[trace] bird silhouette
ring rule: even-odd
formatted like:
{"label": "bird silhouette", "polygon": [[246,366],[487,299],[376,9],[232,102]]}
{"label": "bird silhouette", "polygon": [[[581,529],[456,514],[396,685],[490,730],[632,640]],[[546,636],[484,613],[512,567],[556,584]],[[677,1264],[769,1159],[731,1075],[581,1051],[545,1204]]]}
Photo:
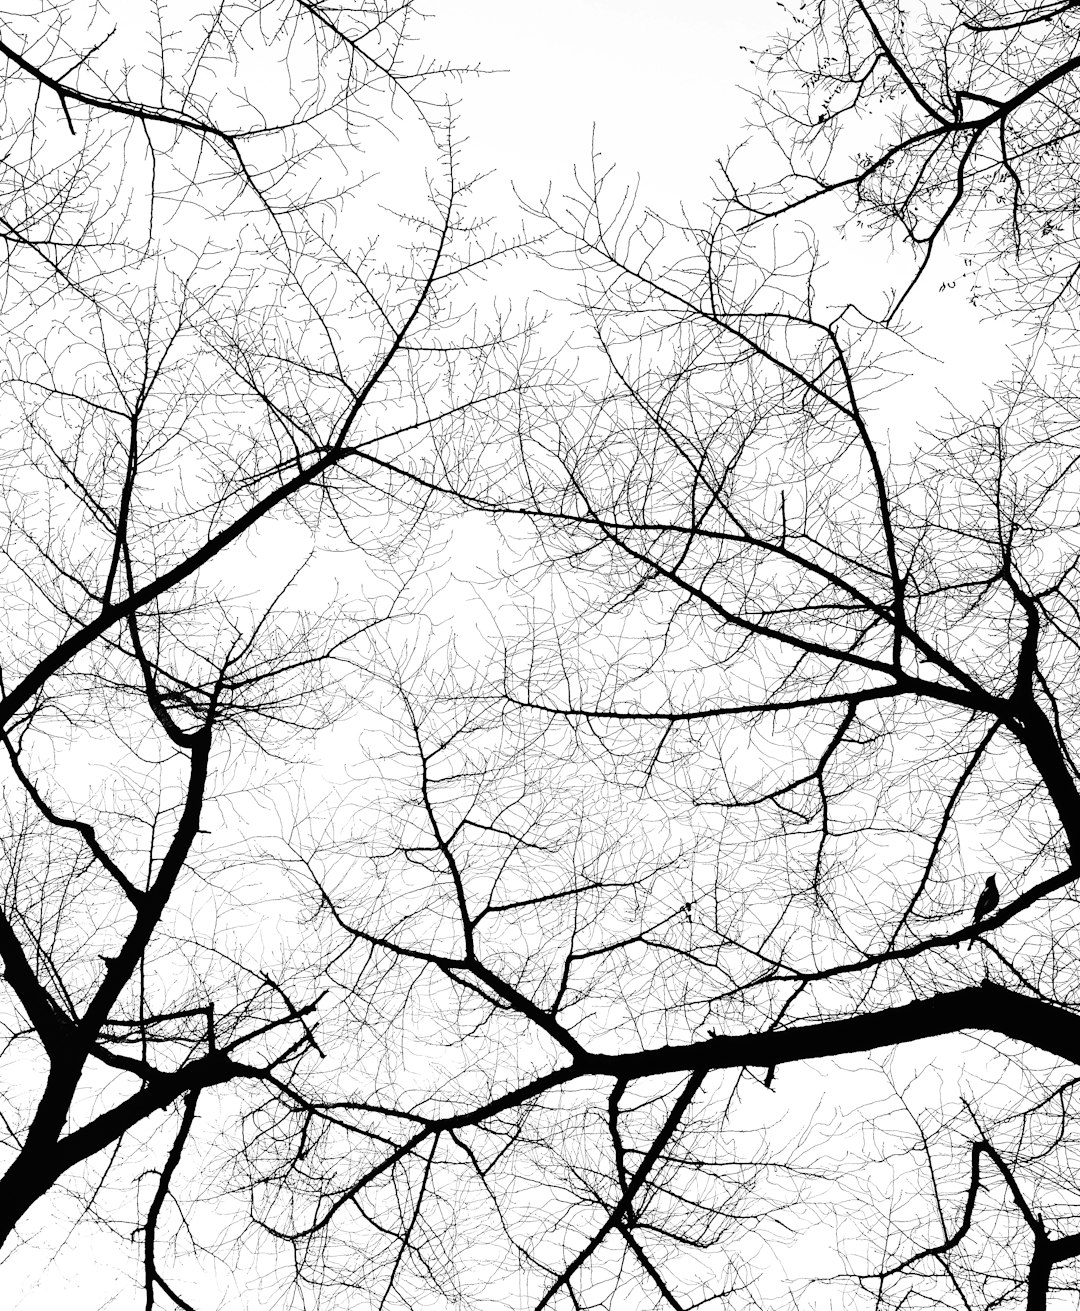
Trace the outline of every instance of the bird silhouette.
{"label": "bird silhouette", "polygon": [[[999,894],[994,874],[991,874],[987,879],[976,903],[972,923],[977,924],[994,910],[999,905]],[[968,944],[969,952],[977,938],[973,937]]]}

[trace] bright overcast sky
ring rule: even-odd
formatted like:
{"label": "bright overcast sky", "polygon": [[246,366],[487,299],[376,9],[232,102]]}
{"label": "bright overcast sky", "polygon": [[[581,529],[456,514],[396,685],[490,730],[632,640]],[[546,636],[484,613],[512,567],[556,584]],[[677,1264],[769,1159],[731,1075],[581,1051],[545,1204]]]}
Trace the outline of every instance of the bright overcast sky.
{"label": "bright overcast sky", "polygon": [[442,0],[433,5],[424,43],[441,57],[507,71],[462,84],[460,122],[469,140],[468,165],[510,175],[527,194],[543,190],[549,180],[564,186],[573,165],[587,160],[592,126],[605,159],[641,176],[647,198],[656,205],[704,195],[716,157],[738,141],[749,102],[736,88],[752,81],[751,54],[739,48],[762,43],[773,29],[785,25],[785,13],[778,4],[679,0],[661,7],[643,0],[549,0],[545,5],[513,6],[502,0]]}

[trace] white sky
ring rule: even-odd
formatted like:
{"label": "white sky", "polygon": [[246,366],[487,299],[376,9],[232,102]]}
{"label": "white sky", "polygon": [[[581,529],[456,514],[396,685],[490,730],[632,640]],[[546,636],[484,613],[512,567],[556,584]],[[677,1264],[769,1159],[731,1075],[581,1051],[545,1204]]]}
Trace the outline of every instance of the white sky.
{"label": "white sky", "polygon": [[542,5],[513,5],[501,0],[444,0],[434,5],[424,40],[442,58],[507,71],[464,83],[461,90],[461,124],[469,140],[468,161],[474,168],[497,168],[530,194],[541,191],[550,180],[564,184],[573,165],[587,161],[592,127],[605,158],[641,175],[647,198],[660,206],[705,194],[715,158],[738,141],[749,102],[736,88],[752,81],[751,55],[739,46],[760,45],[785,17],[777,3],[676,0],[662,6],[642,0],[550,0]]}

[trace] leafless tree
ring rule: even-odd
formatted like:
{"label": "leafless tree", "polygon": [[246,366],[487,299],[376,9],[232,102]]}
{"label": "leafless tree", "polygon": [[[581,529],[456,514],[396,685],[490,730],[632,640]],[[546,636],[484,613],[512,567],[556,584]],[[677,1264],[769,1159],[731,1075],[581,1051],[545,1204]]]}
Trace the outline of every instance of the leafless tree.
{"label": "leafless tree", "polygon": [[[1068,232],[1044,259],[1043,211],[1071,212],[1069,4],[1015,14],[836,5],[820,7],[770,75],[804,77],[828,99],[795,131],[775,97],[764,120],[797,174],[821,143],[843,165],[842,131],[871,129],[881,94],[907,106],[876,156],[775,189],[729,189],[701,219],[643,216],[598,168],[563,208],[546,207],[551,265],[577,278],[579,363],[524,387],[517,341],[459,327],[471,272],[498,253],[469,230],[449,146],[429,209],[406,196],[370,250],[363,192],[329,162],[349,155],[358,92],[415,90],[398,69],[400,9],[346,27],[342,11],[302,4],[215,12],[190,49],[229,53],[229,75],[198,91],[202,55],[145,87],[92,31],[63,54],[28,35],[6,58],[25,116],[10,209],[6,393],[11,468],[2,728],[7,757],[4,904],[6,1229],[74,1184],[82,1213],[137,1232],[147,1292],[188,1306],[189,1289],[159,1258],[164,1235],[197,1257],[204,1245],[195,1198],[243,1207],[319,1298],[380,1306],[674,1307],[790,1301],[784,1245],[828,1228],[834,1275],[878,1305],[1049,1305],[1080,1244],[1075,1175],[1077,780],[1077,395],[1074,366],[1056,344],[999,383],[979,412],[890,427],[884,397],[917,357],[895,328],[824,306],[817,249],[789,212],[837,194],[870,226],[897,221],[921,249],[905,288],[953,222],[967,223],[974,259],[1029,258],[1032,305],[1069,312]],[[437,507],[453,503],[489,526],[491,658],[415,629],[406,651],[380,637]],[[368,605],[307,604],[239,555],[265,525],[393,581]],[[246,104],[239,67],[256,30],[300,81],[287,121]],[[839,1063],[874,1095],[841,1138],[800,1108],[800,1091]],[[369,716],[328,796],[303,771],[296,740],[360,714]],[[1054,182],[1029,205],[1024,169]]]}
{"label": "leafless tree", "polygon": [[855,228],[899,238],[917,257],[891,302],[894,313],[937,253],[941,290],[958,285],[976,302],[1021,304],[1029,317],[1050,305],[1074,307],[1077,260],[1076,91],[1080,60],[1077,5],[1069,0],[1012,5],[996,0],[818,0],[791,13],[788,30],[756,59],[760,93],[757,144],[767,140],[785,163],[768,186],[749,186],[736,152],[723,172],[723,195],[752,220],[789,214],[832,197],[844,208]]}
{"label": "leafless tree", "polygon": [[[48,1216],[95,1218],[138,1244],[147,1303],[189,1304],[159,1245],[196,1222],[182,1199],[211,1195],[222,1170],[191,1186],[189,1161],[211,1152],[214,1132],[267,1090],[289,1090],[304,1062],[317,1060],[321,955],[251,845],[297,797],[307,745],[359,703],[375,632],[399,612],[408,578],[423,564],[424,499],[407,477],[431,434],[497,408],[516,383],[507,333],[457,325],[471,272],[499,253],[472,228],[446,113],[434,109],[436,67],[408,62],[411,5],[331,6],[315,0],[213,6],[35,3],[7,16],[0,42],[5,117],[2,168],[3,657],[0,672],[0,741],[4,763],[0,914],[3,1077],[0,1083],[0,1242],[58,1242]],[[398,191],[369,196],[363,174],[396,139],[401,137]],[[333,566],[347,560],[347,587]]]}
{"label": "leafless tree", "polygon": [[[877,1305],[1044,1306],[1076,1284],[1069,1265],[1080,1250],[1075,1171],[1077,846],[1077,395],[1075,367],[1057,339],[990,390],[978,412],[942,416],[928,396],[907,390],[903,423],[891,423],[886,398],[919,358],[894,325],[823,305],[818,248],[764,189],[672,224],[642,212],[599,166],[562,208],[546,207],[552,260],[578,276],[579,370],[522,399],[510,429],[470,435],[416,479],[490,516],[500,531],[496,671],[463,673],[458,693],[420,698],[405,679],[402,750],[413,763],[387,792],[397,827],[299,844],[294,866],[316,895],[366,1044],[352,1091],[314,1079],[268,1103],[255,1123],[265,1152],[248,1154],[263,1225],[293,1245],[309,1278],[357,1280],[380,1305],[497,1301],[528,1306],[691,1306],[791,1299],[778,1276],[791,1235],[826,1223],[845,1300],[862,1292]],[[876,1089],[843,1140],[797,1120],[799,1090],[840,1057],[855,1087]],[[1031,169],[1060,152],[1056,189],[1032,205],[1070,205],[1068,135],[1027,128]],[[847,182],[854,212],[873,224],[885,214],[886,152]],[[929,234],[908,228],[930,247],[957,211],[939,187]],[[1044,66],[1014,43],[1009,75],[1034,87]],[[975,133],[954,123],[939,150],[961,156]],[[892,1072],[883,1111],[878,1052],[917,1068]],[[990,186],[976,215],[995,233]],[[866,66],[898,79],[881,51]],[[974,43],[994,36],[981,8]],[[1001,900],[979,897],[993,875]]]}

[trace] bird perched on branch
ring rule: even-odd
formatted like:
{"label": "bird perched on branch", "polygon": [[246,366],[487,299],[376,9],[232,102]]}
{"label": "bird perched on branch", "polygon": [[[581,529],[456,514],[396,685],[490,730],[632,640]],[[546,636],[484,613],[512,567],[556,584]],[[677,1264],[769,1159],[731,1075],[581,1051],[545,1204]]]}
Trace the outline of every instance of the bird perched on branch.
{"label": "bird perched on branch", "polygon": [[[977,924],[994,910],[999,905],[999,893],[996,883],[995,877],[992,873],[987,879],[976,903],[972,923]],[[968,951],[974,946],[975,936],[968,943]]]}

